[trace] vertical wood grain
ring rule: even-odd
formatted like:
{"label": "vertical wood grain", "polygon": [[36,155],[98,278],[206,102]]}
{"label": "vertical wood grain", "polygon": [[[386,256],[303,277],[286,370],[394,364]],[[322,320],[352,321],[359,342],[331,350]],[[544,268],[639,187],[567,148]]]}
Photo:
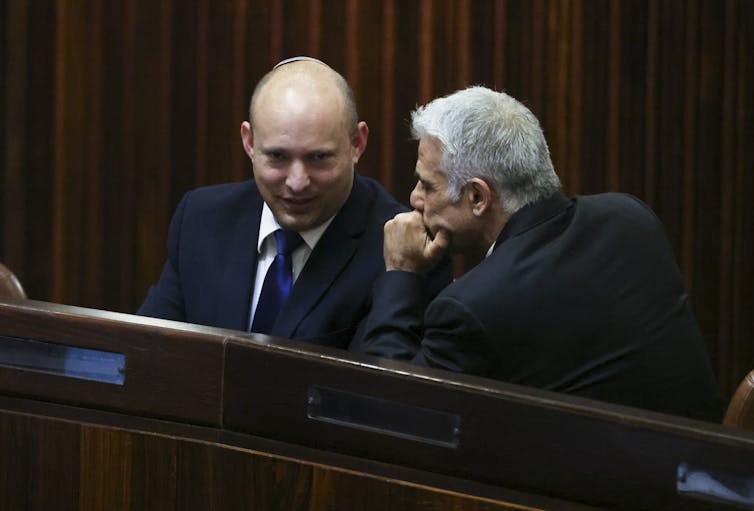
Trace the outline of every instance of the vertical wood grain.
{"label": "vertical wood grain", "polygon": [[571,131],[575,118],[578,123],[579,111],[569,108],[568,99],[571,93],[570,86],[569,67],[572,49],[569,30],[560,28],[569,26],[571,14],[570,4],[552,0],[547,2],[548,21],[546,29],[545,68],[544,80],[546,87],[545,94],[550,100],[543,103],[542,122],[547,122],[549,128],[545,135],[549,144],[552,161],[567,191],[569,187],[573,163],[569,157],[571,146],[567,141],[578,133],[578,127]]}
{"label": "vertical wood grain", "polygon": [[66,9],[60,9],[56,17],[56,38],[55,81],[56,111],[54,118],[54,137],[57,142],[55,147],[54,180],[52,184],[51,194],[53,209],[56,213],[51,219],[53,249],[55,253],[53,259],[53,279],[50,300],[62,302],[64,298],[65,285],[64,278],[68,259],[60,247],[65,237],[62,231],[66,221],[67,208],[64,199],[64,187],[66,179],[62,173],[67,157],[67,147],[64,142],[65,127],[64,123],[67,93],[65,77],[66,65],[65,50],[70,26],[67,19],[67,13]]}
{"label": "vertical wood grain", "polygon": [[[734,112],[735,108],[735,44],[737,33],[735,21],[736,17],[736,5],[730,2],[725,5],[725,23],[726,27],[723,52],[724,68],[730,71],[724,75],[721,122],[722,142],[721,193],[721,203],[733,205],[736,181],[734,167],[735,150],[734,146],[736,121]],[[719,310],[729,310],[734,307],[732,276],[735,272],[733,211],[736,207],[723,207],[721,211],[720,234],[720,263],[718,277],[719,287]],[[720,317],[718,332],[718,358],[717,369],[734,358],[731,343],[731,327],[733,315]]]}
{"label": "vertical wood grain", "polygon": [[735,68],[735,123],[734,148],[735,162],[733,168],[736,195],[731,205],[734,222],[734,240],[733,308],[720,313],[731,317],[733,328],[730,341],[732,347],[729,351],[733,354],[728,364],[718,366],[726,389],[733,389],[754,364],[754,345],[751,341],[754,327],[754,266],[751,261],[754,250],[754,212],[751,207],[751,197],[754,190],[754,151],[751,144],[754,137],[754,82],[751,78],[754,73],[754,54],[750,51],[754,44],[754,36],[751,29],[751,21],[754,17],[754,3],[743,0],[736,3],[737,9],[736,23],[730,28],[736,31]]}
{"label": "vertical wood grain", "polygon": [[395,131],[392,127],[392,122],[395,116],[395,85],[393,81],[396,70],[396,26],[395,22],[396,10],[396,0],[384,0],[382,13],[383,31],[381,38],[383,42],[383,46],[380,64],[382,88],[381,102],[381,143],[378,149],[381,153],[382,166],[381,171],[384,185],[390,189],[396,189],[395,169],[394,160]]}
{"label": "vertical wood grain", "polygon": [[195,123],[196,129],[195,152],[195,182],[204,184],[207,180],[206,174],[209,168],[207,140],[208,136],[208,128],[207,124],[208,118],[208,62],[210,49],[208,36],[209,24],[209,12],[210,4],[209,0],[198,0],[198,4],[196,35],[194,41],[196,52],[196,73],[194,79],[196,83],[196,97],[195,101],[196,115]]}
{"label": "vertical wood grain", "polygon": [[433,97],[432,87],[433,71],[432,66],[434,45],[433,44],[433,2],[430,0],[419,0],[420,8],[418,33],[419,41],[419,59],[418,63],[419,85],[418,95],[419,99],[418,103],[423,104],[429,101]]}
{"label": "vertical wood grain", "polygon": [[77,489],[80,480],[78,472],[74,468],[78,466],[79,454],[79,427],[71,423],[50,424],[28,416],[0,414],[0,450],[3,454],[3,469],[0,479],[0,509],[37,509],[78,510],[79,498]]}
{"label": "vertical wood grain", "polygon": [[1,0],[3,37],[0,43],[0,201],[0,258],[17,273],[32,298],[129,312],[135,310],[162,269],[168,223],[180,197],[192,187],[248,178],[251,168],[237,137],[254,84],[277,60],[302,53],[320,57],[352,81],[361,112],[373,131],[359,170],[382,181],[401,202],[408,203],[417,146],[409,141],[408,117],[414,106],[472,84],[488,84],[525,102],[539,116],[567,194],[582,194],[616,190],[636,194],[651,205],[665,225],[726,394],[754,364],[751,334],[754,329],[754,214],[749,205],[754,190],[753,105],[754,90],[753,3],[747,0],[534,0],[421,0],[414,2],[347,0],[200,1],[181,5],[173,1],[85,2]]}
{"label": "vertical wood grain", "polygon": [[177,461],[179,449],[179,443],[173,439],[148,435],[133,435],[131,439],[130,474],[123,474],[130,482],[131,492],[131,509],[142,511],[160,511],[174,509],[179,509],[176,504],[177,472]]}
{"label": "vertical wood grain", "polygon": [[[509,503],[339,468],[275,455],[182,437],[80,422],[71,408],[71,417],[65,420],[41,415],[24,415],[0,410],[0,446],[4,455],[0,460],[0,508],[10,510],[32,509],[69,511],[102,510],[164,511],[194,509],[222,511],[229,509],[327,511],[335,509],[373,511],[391,510],[404,511],[416,509],[482,511],[535,509],[523,504]],[[129,423],[129,416],[122,416],[123,426]]]}
{"label": "vertical wood grain", "polygon": [[360,81],[360,74],[361,72],[359,63],[360,51],[360,42],[359,34],[360,30],[359,19],[359,9],[363,8],[359,4],[358,0],[346,0],[345,9],[345,44],[346,62],[344,70],[346,76],[350,83],[358,84]]}
{"label": "vertical wood grain", "polygon": [[657,101],[658,60],[659,46],[658,20],[659,14],[658,0],[649,0],[647,7],[647,33],[646,70],[647,76],[645,84],[646,90],[646,99],[644,113],[645,118],[644,127],[645,133],[644,144],[645,148],[644,153],[645,168],[644,177],[644,199],[650,207],[655,207],[656,179],[656,159],[658,130],[657,125],[657,111],[660,106]]}
{"label": "vertical wood grain", "polygon": [[504,90],[505,70],[505,47],[507,19],[506,12],[507,0],[496,0],[494,4],[492,16],[493,22],[491,30],[491,36],[493,48],[493,64],[492,62],[493,76],[491,86],[498,90]]}
{"label": "vertical wood grain", "polygon": [[607,118],[607,139],[606,164],[607,174],[606,187],[608,191],[617,191],[619,187],[620,158],[619,147],[621,105],[620,101],[621,67],[621,23],[620,14],[621,0],[615,0],[610,3],[609,23],[608,78],[607,85],[608,89],[607,96],[608,107]]}
{"label": "vertical wood grain", "polygon": [[[246,79],[250,56],[250,48],[247,35],[248,26],[247,24],[248,14],[247,1],[239,0],[234,4],[233,23],[233,34],[231,50],[233,56],[232,61],[232,80],[230,84],[232,106],[230,111],[231,117],[236,119],[236,130],[240,130],[240,123],[247,118],[246,113],[248,88]],[[241,149],[240,137],[237,137],[238,142],[236,146],[231,145],[230,158],[231,162],[230,175],[230,181],[240,181],[248,178],[247,165],[248,161],[246,155]],[[234,133],[232,120],[227,131]],[[313,8],[319,6],[319,2],[312,2]]]}
{"label": "vertical wood grain", "polygon": [[458,41],[456,47],[456,58],[458,62],[458,69],[455,79],[454,88],[459,89],[467,87],[471,81],[471,63],[472,59],[471,32],[471,0],[459,0],[455,6],[455,14],[448,17],[449,21],[454,20],[458,25]]}
{"label": "vertical wood grain", "polygon": [[133,456],[132,435],[119,430],[110,430],[91,426],[81,426],[80,477],[80,511],[111,509],[130,509],[133,490],[131,483],[131,475]]}
{"label": "vertical wood grain", "polygon": [[686,31],[684,45],[685,63],[683,135],[683,151],[681,191],[682,209],[681,237],[682,243],[680,262],[685,279],[686,286],[693,291],[694,283],[694,249],[693,228],[695,224],[696,212],[694,206],[694,177],[696,162],[695,158],[697,118],[698,72],[698,0],[690,0],[686,6],[688,10],[685,20]]}
{"label": "vertical wood grain", "polygon": [[582,1],[576,0],[570,10],[571,17],[568,29],[570,34],[570,46],[571,50],[567,56],[567,61],[569,65],[568,82],[562,84],[561,88],[565,89],[567,84],[569,93],[562,98],[567,105],[566,116],[567,123],[564,143],[567,149],[568,158],[564,165],[566,171],[560,174],[564,188],[564,192],[570,195],[577,193],[581,189],[582,155],[582,148],[581,141],[585,133],[583,123],[583,85],[585,69],[583,54],[583,28],[584,6]]}
{"label": "vertical wood grain", "polygon": [[25,109],[27,102],[27,62],[28,6],[20,2],[9,2],[8,5],[2,5],[5,16],[0,21],[4,34],[2,60],[0,67],[4,77],[14,76],[14,80],[4,80],[2,91],[4,95],[2,103],[2,128],[3,142],[2,159],[3,167],[1,199],[3,220],[0,224],[3,230],[0,248],[7,264],[11,266],[22,278],[24,274],[24,262],[27,257],[23,242],[27,214],[24,187],[23,169],[27,142],[27,129],[28,115]]}
{"label": "vertical wood grain", "polygon": [[92,204],[92,211],[87,222],[84,237],[88,246],[86,251],[82,254],[84,266],[82,288],[82,296],[90,296],[97,301],[103,301],[104,287],[101,280],[103,237],[102,215],[95,212],[101,211],[106,203],[102,188],[103,174],[101,170],[104,141],[102,135],[102,108],[103,82],[100,75],[103,44],[96,44],[103,39],[102,24],[102,4],[96,1],[91,4],[90,14],[87,18],[87,39],[98,42],[87,46],[86,53],[88,82],[86,86],[88,93],[84,105],[88,113],[85,128],[85,146],[82,157],[82,166],[85,170],[85,177],[82,189],[82,201]]}

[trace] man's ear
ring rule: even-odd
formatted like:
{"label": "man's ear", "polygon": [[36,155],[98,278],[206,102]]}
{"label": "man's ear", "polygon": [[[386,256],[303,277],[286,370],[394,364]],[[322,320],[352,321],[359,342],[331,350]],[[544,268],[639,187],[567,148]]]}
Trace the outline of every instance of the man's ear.
{"label": "man's ear", "polygon": [[244,150],[249,157],[253,162],[253,155],[254,151],[253,144],[253,132],[248,121],[244,121],[241,125],[240,131],[242,143]]}
{"label": "man's ear", "polygon": [[487,182],[480,178],[474,178],[468,182],[467,181],[465,194],[470,205],[471,205],[472,213],[476,216],[480,216],[492,206],[492,201],[495,200],[495,195]]}
{"label": "man's ear", "polygon": [[366,149],[369,132],[369,129],[365,121],[360,121],[357,126],[357,130],[351,141],[352,147],[352,161],[355,166]]}

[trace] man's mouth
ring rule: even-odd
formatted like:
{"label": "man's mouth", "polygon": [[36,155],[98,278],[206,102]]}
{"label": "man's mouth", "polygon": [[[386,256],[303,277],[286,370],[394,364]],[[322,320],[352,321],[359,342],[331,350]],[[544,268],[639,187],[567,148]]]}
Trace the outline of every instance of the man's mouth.
{"label": "man's mouth", "polygon": [[281,200],[287,208],[295,211],[300,209],[304,209],[310,205],[314,201],[314,197],[282,197]]}

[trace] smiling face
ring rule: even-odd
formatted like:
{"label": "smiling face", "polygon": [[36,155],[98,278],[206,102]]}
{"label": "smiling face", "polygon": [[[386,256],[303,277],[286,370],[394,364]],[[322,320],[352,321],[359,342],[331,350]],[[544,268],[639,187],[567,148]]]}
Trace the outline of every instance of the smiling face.
{"label": "smiling face", "polygon": [[365,149],[368,129],[365,123],[359,123],[355,135],[347,124],[347,117],[342,94],[326,73],[322,76],[315,71],[315,75],[298,75],[273,78],[264,86],[253,106],[253,128],[246,122],[242,124],[241,132],[244,146],[252,162],[255,181],[263,198],[270,208],[279,224],[285,229],[302,231],[316,227],[337,213],[349,196],[354,179],[354,166]]}

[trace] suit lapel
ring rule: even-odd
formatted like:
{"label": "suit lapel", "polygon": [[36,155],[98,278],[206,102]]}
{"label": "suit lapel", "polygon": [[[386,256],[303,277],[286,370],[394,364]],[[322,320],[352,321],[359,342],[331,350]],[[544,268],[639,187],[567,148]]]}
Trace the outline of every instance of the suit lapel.
{"label": "suit lapel", "polygon": [[277,319],[272,331],[272,335],[288,338],[292,338],[299,324],[316,305],[320,299],[330,288],[338,277],[347,266],[357,249],[366,224],[366,217],[373,199],[358,175],[355,175],[352,191],[348,199],[325,232],[307,261],[306,265],[296,281],[290,296]]}
{"label": "suit lapel", "polygon": [[247,205],[237,218],[228,220],[233,225],[226,263],[222,271],[222,275],[220,291],[216,304],[217,308],[216,315],[220,326],[240,330],[247,330],[251,304],[251,298],[258,260],[257,243],[263,201],[257,189],[255,184],[251,184],[251,192]]}

